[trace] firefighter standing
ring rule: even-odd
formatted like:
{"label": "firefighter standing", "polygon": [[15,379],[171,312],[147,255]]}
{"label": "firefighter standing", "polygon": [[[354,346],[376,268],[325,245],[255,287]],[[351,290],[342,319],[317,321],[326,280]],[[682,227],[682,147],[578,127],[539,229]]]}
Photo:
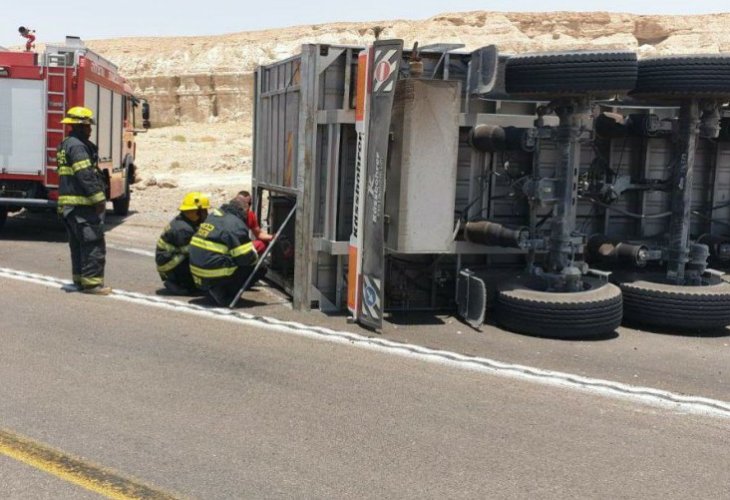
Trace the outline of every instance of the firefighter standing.
{"label": "firefighter standing", "polygon": [[105,183],[101,172],[98,167],[98,148],[89,140],[91,133],[91,127],[94,123],[93,112],[86,107],[71,107],[61,122],[71,126],[71,133],[59,144],[57,152],[57,160],[59,179],[59,193],[58,206],[68,233],[71,254],[73,281],[76,289],[86,293],[104,295],[111,293],[111,288],[104,286],[104,273],[106,249],[104,235],[104,215],[106,206]]}
{"label": "firefighter standing", "polygon": [[[193,237],[190,244],[190,269],[197,286],[207,293],[218,305],[228,305],[233,299],[253,271],[258,259],[254,246],[249,237],[249,229],[245,222],[247,217],[246,203],[242,195],[237,195],[233,200],[212,212]],[[266,271],[262,265],[256,279],[261,278]]]}
{"label": "firefighter standing", "polygon": [[180,212],[167,226],[158,240],[155,257],[158,272],[166,289],[175,294],[186,295],[194,293],[196,288],[190,271],[189,258],[189,243],[200,225],[207,217],[210,204],[208,197],[200,192],[191,192],[185,196],[179,208]]}

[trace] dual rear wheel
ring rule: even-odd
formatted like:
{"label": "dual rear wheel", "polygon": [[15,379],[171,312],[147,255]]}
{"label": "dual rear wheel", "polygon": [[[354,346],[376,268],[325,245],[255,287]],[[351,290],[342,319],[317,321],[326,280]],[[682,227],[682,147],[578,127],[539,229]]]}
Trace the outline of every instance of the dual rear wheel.
{"label": "dual rear wheel", "polygon": [[[633,324],[680,330],[708,330],[722,328],[730,324],[730,285],[716,277],[708,278],[701,286],[680,286],[667,283],[661,273],[639,275],[633,278],[619,277],[616,284],[602,283],[594,278],[584,277],[585,290],[573,293],[557,293],[545,291],[539,280],[533,277],[521,277],[499,290],[496,315],[498,324],[508,330],[531,335],[564,339],[603,337],[615,331],[624,319]],[[507,60],[505,82],[507,92],[512,95],[552,100],[566,98],[632,93],[638,97],[670,99],[685,98],[725,98],[730,96],[730,55],[671,56],[638,60],[633,52],[565,52],[517,56]]]}

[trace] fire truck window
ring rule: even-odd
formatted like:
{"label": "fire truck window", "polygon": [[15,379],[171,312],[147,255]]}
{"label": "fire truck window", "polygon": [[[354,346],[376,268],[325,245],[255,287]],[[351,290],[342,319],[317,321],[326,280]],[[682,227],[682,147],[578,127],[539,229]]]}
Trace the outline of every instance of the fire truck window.
{"label": "fire truck window", "polygon": [[[97,122],[98,124],[99,96],[99,86],[90,82],[85,82],[85,107],[91,109],[97,118]],[[93,126],[92,128],[91,141],[98,144],[98,126]]]}
{"label": "fire truck window", "polygon": [[99,106],[97,122],[98,134],[98,140],[97,145],[99,149],[99,157],[101,161],[109,161],[112,157],[112,114],[113,110],[112,101],[112,94],[111,90],[101,87],[99,90]]}
{"label": "fire truck window", "polygon": [[115,93],[113,95],[112,122],[112,152],[113,168],[116,169],[120,168],[122,160],[121,156],[123,136],[122,137],[123,119],[123,96]]}

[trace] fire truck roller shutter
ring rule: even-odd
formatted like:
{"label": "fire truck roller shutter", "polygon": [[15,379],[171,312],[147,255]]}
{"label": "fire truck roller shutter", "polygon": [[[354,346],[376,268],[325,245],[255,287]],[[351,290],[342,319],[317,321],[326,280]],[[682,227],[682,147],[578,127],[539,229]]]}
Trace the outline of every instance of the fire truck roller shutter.
{"label": "fire truck roller shutter", "polygon": [[97,117],[98,142],[97,142],[99,158],[100,162],[107,162],[112,160],[112,128],[113,121],[112,117],[113,109],[113,102],[111,90],[101,87],[99,89],[99,103]]}
{"label": "fire truck roller shutter", "polygon": [[44,153],[45,144],[44,81],[14,79],[0,79],[0,114],[3,118],[0,122],[0,169],[5,169],[7,173],[16,174],[35,175],[45,170]]}
{"label": "fire truck roller shutter", "polygon": [[96,118],[97,116],[97,125],[92,125],[92,132],[90,138],[91,141],[98,145],[98,119],[99,101],[98,103],[99,95],[99,85],[86,81],[84,89],[84,106],[92,110]]}

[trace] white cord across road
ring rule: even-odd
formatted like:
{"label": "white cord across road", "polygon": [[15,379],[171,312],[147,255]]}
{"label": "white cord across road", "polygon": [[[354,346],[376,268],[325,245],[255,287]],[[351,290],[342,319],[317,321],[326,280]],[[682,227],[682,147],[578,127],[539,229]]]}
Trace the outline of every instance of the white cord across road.
{"label": "white cord across road", "polygon": [[[242,324],[289,334],[298,335],[438,364],[551,386],[565,388],[630,401],[683,413],[726,418],[730,418],[730,402],[676,393],[658,389],[633,385],[607,380],[585,377],[579,375],[502,362],[486,358],[469,356],[450,351],[438,350],[411,344],[400,343],[380,338],[372,338],[348,332],[267,317],[221,308],[210,308],[144,294],[115,289],[109,297],[127,302]],[[0,267],[0,277],[54,287],[70,286],[70,282],[49,276]]]}

